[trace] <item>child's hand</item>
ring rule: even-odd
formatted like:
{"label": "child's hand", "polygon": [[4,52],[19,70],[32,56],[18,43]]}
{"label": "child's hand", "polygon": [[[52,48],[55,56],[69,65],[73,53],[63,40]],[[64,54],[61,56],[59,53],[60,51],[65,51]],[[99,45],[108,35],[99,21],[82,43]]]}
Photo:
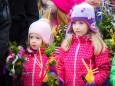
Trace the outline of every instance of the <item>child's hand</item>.
{"label": "child's hand", "polygon": [[54,14],[55,14],[57,10],[57,6],[52,2],[54,1],[48,1],[47,4],[48,8],[52,10],[50,11]]}
{"label": "child's hand", "polygon": [[83,62],[88,72],[85,78],[89,84],[92,84],[93,80],[94,82],[94,78],[93,74],[99,72],[98,69],[99,68],[96,68],[92,70],[91,65],[91,59],[90,62],[90,67],[89,69],[86,63],[82,57],[82,62]]}
{"label": "child's hand", "polygon": [[21,46],[18,46],[19,51],[20,50],[25,49]]}
{"label": "child's hand", "polygon": [[64,86],[64,82],[60,79],[58,80],[58,84],[59,82],[58,86]]}
{"label": "child's hand", "polygon": [[47,5],[45,4],[49,1],[47,0],[41,0],[44,6],[45,5]]}

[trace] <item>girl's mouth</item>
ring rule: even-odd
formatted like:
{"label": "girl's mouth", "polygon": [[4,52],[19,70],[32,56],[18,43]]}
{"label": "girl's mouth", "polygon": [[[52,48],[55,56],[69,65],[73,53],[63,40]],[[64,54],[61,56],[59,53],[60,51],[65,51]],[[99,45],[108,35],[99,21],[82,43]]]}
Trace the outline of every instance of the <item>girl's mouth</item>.
{"label": "girl's mouth", "polygon": [[35,44],[31,46],[37,46]]}

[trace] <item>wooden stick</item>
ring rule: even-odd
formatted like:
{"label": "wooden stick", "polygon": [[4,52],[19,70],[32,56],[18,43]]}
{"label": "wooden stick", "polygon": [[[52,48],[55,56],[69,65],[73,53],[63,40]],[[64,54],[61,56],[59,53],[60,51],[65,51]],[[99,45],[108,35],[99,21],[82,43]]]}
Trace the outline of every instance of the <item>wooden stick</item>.
{"label": "wooden stick", "polygon": [[90,61],[90,69],[92,69],[91,64],[91,58]]}
{"label": "wooden stick", "polygon": [[97,68],[96,68],[91,71],[97,71],[99,69]]}
{"label": "wooden stick", "polygon": [[40,62],[36,61],[36,62],[39,66],[41,70],[42,69],[41,66]]}
{"label": "wooden stick", "polygon": [[89,69],[86,63],[82,57],[82,61],[85,66],[87,70],[88,72],[89,70]]}
{"label": "wooden stick", "polygon": [[98,72],[100,71],[96,71],[94,72],[92,73],[94,74]]}
{"label": "wooden stick", "polygon": [[43,67],[42,58],[41,51],[39,47],[39,53],[40,57],[41,69]]}

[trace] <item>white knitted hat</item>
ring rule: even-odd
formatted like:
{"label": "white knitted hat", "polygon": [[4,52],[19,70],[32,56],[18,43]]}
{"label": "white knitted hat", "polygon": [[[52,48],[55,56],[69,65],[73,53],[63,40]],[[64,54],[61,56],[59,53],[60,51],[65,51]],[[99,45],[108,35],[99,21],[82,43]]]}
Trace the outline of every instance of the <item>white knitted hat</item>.
{"label": "white knitted hat", "polygon": [[82,21],[86,22],[90,28],[92,30],[90,31],[97,32],[98,32],[98,30],[95,26],[96,21],[95,20],[95,14],[94,9],[90,4],[83,2],[85,3],[78,4],[80,5],[75,5],[72,10],[71,17],[70,15],[71,23],[70,27],[68,31],[69,33],[72,29],[72,26],[71,26],[73,22],[78,20],[79,22],[79,20]]}

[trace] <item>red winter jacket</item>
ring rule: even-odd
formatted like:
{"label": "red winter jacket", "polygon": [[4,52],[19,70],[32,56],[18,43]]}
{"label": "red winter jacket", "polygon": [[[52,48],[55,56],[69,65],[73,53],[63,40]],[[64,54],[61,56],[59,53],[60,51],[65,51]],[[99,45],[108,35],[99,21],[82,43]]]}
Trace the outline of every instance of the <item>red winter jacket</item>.
{"label": "red winter jacket", "polygon": [[[25,58],[29,59],[28,60],[25,65],[25,68],[24,69],[22,78],[24,82],[24,86],[41,86],[41,82],[39,81],[41,81],[43,77],[40,77],[39,75],[41,70],[39,64],[40,59],[39,54],[40,53],[35,54],[29,53],[27,52],[25,56]],[[48,60],[48,56],[47,58],[46,55],[42,52],[41,51],[42,55],[42,59],[44,70],[45,68],[45,66]]]}
{"label": "red winter jacket", "polygon": [[88,36],[85,36],[77,37],[74,35],[72,36],[73,40],[72,44],[69,49],[69,50],[65,52],[61,47],[60,51],[58,67],[58,72],[60,79],[64,82],[64,86],[85,86],[85,84],[83,80],[83,77],[85,77],[87,73],[87,71],[82,61],[82,59],[83,57],[85,61],[88,66],[90,65],[90,58],[92,62],[92,63],[91,66],[92,64],[92,69],[97,68],[99,69],[99,72],[95,74],[94,75],[94,82],[96,85],[97,86],[103,86],[104,82],[106,81],[109,76],[110,70],[109,51],[108,49],[103,53],[98,54],[100,55],[94,55],[94,47],[92,43],[90,38],[92,37]]}

